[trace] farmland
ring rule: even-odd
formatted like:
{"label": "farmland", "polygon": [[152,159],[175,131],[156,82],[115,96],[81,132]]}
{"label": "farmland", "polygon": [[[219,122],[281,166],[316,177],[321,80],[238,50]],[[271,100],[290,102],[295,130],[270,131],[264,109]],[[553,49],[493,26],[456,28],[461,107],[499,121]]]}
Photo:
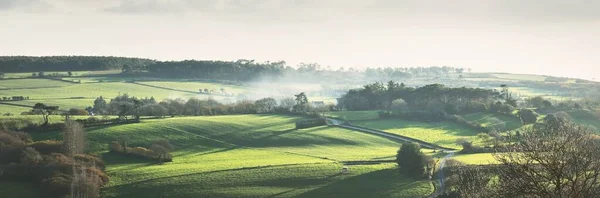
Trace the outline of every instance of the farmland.
{"label": "farmland", "polygon": [[[484,127],[495,128],[501,130],[501,128],[508,130],[513,130],[521,127],[522,125],[520,120],[516,117],[505,115],[500,114],[480,113],[472,113],[474,114],[469,114],[462,116],[466,120],[480,124]],[[499,120],[502,122],[494,122],[494,120]]]}
{"label": "farmland", "polygon": [[[389,139],[334,127],[320,127],[298,130],[294,129],[294,122],[299,117],[267,115],[241,115],[237,116],[187,117],[158,120],[148,120],[141,123],[109,127],[88,128],[89,151],[102,155],[108,166],[107,172],[111,177],[111,182],[103,191],[104,197],[145,197],[160,193],[171,196],[213,196],[226,197],[249,196],[269,196],[276,195],[280,197],[300,196],[305,197],[323,197],[357,195],[391,197],[396,196],[407,197],[424,196],[432,192],[431,183],[426,181],[413,181],[398,174],[393,163],[387,163],[371,165],[350,165],[352,174],[340,176],[339,171],[346,161],[370,161],[393,157],[400,144]],[[151,141],[167,137],[176,149],[173,153],[174,162],[161,165],[156,165],[143,161],[133,160],[107,153],[107,144],[122,135],[130,136],[133,146],[146,146]],[[42,134],[34,137],[38,139],[59,138],[59,134]]]}
{"label": "farmland", "polygon": [[378,119],[379,117],[378,112],[376,111],[340,111],[336,112],[330,112],[325,115],[336,119],[351,121],[368,120]]}
{"label": "farmland", "polygon": [[[400,174],[396,161],[396,153],[402,142],[361,132],[330,126],[320,126],[296,130],[295,122],[307,118],[291,112],[282,115],[273,111],[263,114],[253,114],[229,112],[219,116],[201,116],[187,117],[181,113],[169,118],[147,115],[138,123],[86,127],[87,152],[101,157],[107,163],[106,172],[111,180],[101,191],[102,197],[235,197],[424,197],[434,193],[434,180],[415,180]],[[120,94],[126,94],[137,97],[154,97],[157,102],[167,99],[184,98],[214,99],[226,104],[234,104],[238,101],[247,100],[251,106],[255,98],[270,97],[292,97],[301,90],[309,94],[307,101],[336,102],[335,97],[324,91],[340,85],[327,85],[291,83],[282,85],[267,83],[244,83],[224,81],[189,79],[164,79],[153,77],[138,77],[126,75],[76,72],[74,76],[62,78],[70,82],[38,78],[8,79],[0,81],[0,96],[26,96],[30,100],[12,101],[1,101],[0,114],[10,113],[16,116],[1,116],[0,121],[8,124],[3,126],[22,128],[29,124],[38,124],[43,122],[41,115],[17,115],[29,111],[37,103],[60,106],[61,110],[92,106],[96,97],[103,96],[108,100]],[[482,147],[482,140],[477,136],[481,132],[450,121],[426,122],[379,118],[379,110],[353,111],[338,111],[318,112],[328,117],[346,121],[353,125],[380,130],[388,133],[409,137],[452,149],[460,150],[464,146],[456,144],[458,140],[467,140],[477,147]],[[150,159],[132,158],[109,152],[108,145],[122,137],[127,137],[129,147],[150,147],[156,140],[167,139],[174,148],[170,153],[175,161],[162,164]],[[519,118],[494,112],[483,112],[461,115],[466,120],[485,127],[514,132],[523,127]],[[457,154],[451,158],[467,165],[483,165],[497,163],[490,153],[468,154]],[[0,197],[7,195],[9,191],[28,192],[35,198],[38,188],[13,182],[0,182]],[[575,122],[600,128],[600,123],[593,115],[593,111],[568,111]],[[530,78],[526,75],[490,74],[482,77],[509,82],[514,82]],[[510,87],[518,94],[552,96],[557,94],[541,90],[518,87]],[[32,133],[34,140],[63,139],[60,131],[49,131],[42,133]],[[423,153],[436,161],[448,154],[422,148]],[[51,115],[49,124],[64,122],[65,116]],[[351,174],[341,174],[342,167],[348,167]],[[532,81],[542,82],[546,77],[537,76]],[[73,119],[85,119],[89,116],[74,116]],[[117,115],[107,115],[106,118],[115,119]],[[544,114],[537,118],[542,123]],[[205,89],[213,94],[199,92]]]}
{"label": "farmland", "polygon": [[387,119],[385,120],[362,121],[352,122],[352,124],[364,127],[376,129],[395,134],[409,137],[421,140],[438,145],[446,147],[459,149],[461,147],[456,144],[456,140],[463,138],[477,141],[476,136],[478,132],[451,122],[444,122],[432,123],[418,122],[395,119]]}

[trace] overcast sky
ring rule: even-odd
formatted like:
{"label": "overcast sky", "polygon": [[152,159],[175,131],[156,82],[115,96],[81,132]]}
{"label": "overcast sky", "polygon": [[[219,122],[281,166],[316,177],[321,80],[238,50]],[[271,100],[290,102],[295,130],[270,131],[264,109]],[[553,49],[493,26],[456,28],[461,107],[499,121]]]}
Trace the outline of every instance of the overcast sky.
{"label": "overcast sky", "polygon": [[0,55],[107,55],[151,58],[161,60],[203,59],[234,60],[242,58],[262,61],[286,60],[291,66],[301,62],[317,62],[325,66],[337,67],[418,66],[450,66],[471,68],[475,71],[530,73],[600,79],[600,0],[366,0],[0,0]]}

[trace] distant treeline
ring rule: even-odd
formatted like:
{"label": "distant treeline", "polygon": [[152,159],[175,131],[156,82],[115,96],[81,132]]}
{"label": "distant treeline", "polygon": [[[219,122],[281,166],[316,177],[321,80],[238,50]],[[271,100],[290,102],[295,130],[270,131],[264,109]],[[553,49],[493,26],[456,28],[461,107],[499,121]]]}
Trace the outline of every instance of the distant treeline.
{"label": "distant treeline", "polygon": [[138,58],[115,57],[109,56],[44,56],[40,57],[28,56],[0,56],[0,72],[29,72],[52,71],[86,71],[109,70],[121,70],[126,67],[131,70],[140,69],[145,69],[147,65],[154,64],[154,60]]}
{"label": "distant treeline", "polygon": [[273,62],[257,63],[251,60],[239,60],[234,62],[230,61],[208,61],[186,60],[184,61],[157,62],[147,67],[148,71],[163,77],[192,78],[204,78],[213,79],[232,80],[245,81],[260,76],[278,76],[283,74],[286,70],[295,71],[295,68],[287,67],[285,61]]}
{"label": "distant treeline", "polygon": [[261,76],[278,77],[284,76],[289,77],[324,79],[338,78],[345,79],[355,76],[359,78],[365,77],[378,79],[385,78],[440,77],[452,74],[462,73],[468,69],[444,66],[424,67],[402,67],[398,68],[390,67],[367,68],[366,70],[360,70],[340,68],[335,70],[315,63],[301,63],[292,68],[285,61],[265,62],[257,62],[253,60],[241,59],[233,61],[195,60],[171,61],[156,61],[148,59],[105,56],[47,56],[43,57],[23,56],[0,56],[0,72],[4,73],[19,72],[69,71],[122,70],[125,74],[137,71],[149,71],[151,75],[158,77],[215,79],[239,81],[247,81]]}

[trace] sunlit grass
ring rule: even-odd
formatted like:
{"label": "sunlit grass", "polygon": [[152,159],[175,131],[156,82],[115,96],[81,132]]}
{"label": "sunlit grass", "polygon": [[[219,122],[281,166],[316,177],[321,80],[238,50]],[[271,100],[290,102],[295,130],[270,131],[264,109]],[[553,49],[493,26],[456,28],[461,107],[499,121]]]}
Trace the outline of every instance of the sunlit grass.
{"label": "sunlit grass", "polygon": [[330,112],[326,113],[326,116],[331,117],[336,119],[352,121],[361,120],[370,120],[379,118],[378,111],[337,111],[335,112]]}
{"label": "sunlit grass", "polygon": [[[178,197],[267,197],[271,196],[286,197],[346,197],[350,196],[373,197],[423,197],[433,192],[433,187],[429,181],[416,181],[400,176],[394,163],[387,163],[371,165],[348,165],[352,174],[344,175],[339,173],[345,161],[376,161],[393,159],[401,143],[381,137],[334,127],[325,126],[299,130],[295,129],[295,121],[304,118],[292,116],[264,115],[236,115],[234,116],[185,117],[155,120],[145,120],[140,123],[107,127],[96,127],[87,129],[89,151],[101,155],[108,164],[107,172],[111,178],[111,182],[103,191],[103,197],[154,197],[158,195]],[[145,160],[131,159],[107,153],[107,144],[123,135],[130,137],[130,146],[148,146],[152,141],[164,138],[169,139],[175,149],[172,153],[175,161],[161,165]],[[45,139],[60,138],[59,133],[35,135],[35,139]]]}
{"label": "sunlit grass", "polygon": [[469,128],[450,122],[445,122],[431,123],[409,121],[397,119],[387,119],[383,120],[359,121],[352,123],[359,126],[381,130],[391,133],[405,136],[421,140],[441,146],[451,148],[460,149],[461,147],[456,144],[456,140],[464,138],[475,142],[479,140],[476,138],[477,132]]}

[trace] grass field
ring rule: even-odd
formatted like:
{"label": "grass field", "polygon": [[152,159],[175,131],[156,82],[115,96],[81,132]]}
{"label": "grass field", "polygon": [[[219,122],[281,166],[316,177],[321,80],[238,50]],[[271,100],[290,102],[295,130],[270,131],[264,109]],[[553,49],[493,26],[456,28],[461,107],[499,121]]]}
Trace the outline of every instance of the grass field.
{"label": "grass field", "polygon": [[352,121],[363,120],[370,120],[379,118],[378,111],[339,111],[335,112],[330,112],[326,113],[326,116],[336,119]]}
{"label": "grass field", "polygon": [[[109,83],[68,84],[69,86],[34,89],[22,89],[0,90],[0,96],[21,96],[30,97],[30,100],[18,101],[5,101],[9,103],[32,106],[36,103],[40,102],[51,105],[56,105],[65,110],[72,108],[83,108],[93,105],[93,101],[96,97],[103,96],[109,99],[121,94],[127,94],[138,97],[153,97],[159,101],[171,98],[207,98],[211,97],[218,100],[226,101],[235,99],[215,95],[197,94],[178,91],[167,90],[128,83],[118,82],[107,82]],[[20,79],[16,80],[4,80],[1,82],[10,81],[29,81],[38,79]],[[13,110],[4,110],[4,106],[0,106],[0,112],[11,111]],[[50,81],[54,83],[59,81]],[[78,99],[71,99],[74,97]]]}
{"label": "grass field", "polygon": [[215,83],[199,82],[184,82],[162,81],[148,81],[139,83],[144,84],[156,86],[176,89],[197,92],[201,89],[205,89],[212,90],[216,92],[220,93],[222,87],[226,93],[236,94],[245,93],[249,91],[245,88],[247,87],[233,85],[219,84]]}
{"label": "grass field", "polygon": [[543,81],[548,77],[539,75],[523,74],[515,74],[497,73],[492,73],[491,75],[501,79],[515,80],[526,81]]}
{"label": "grass field", "polygon": [[456,144],[456,140],[463,138],[471,140],[477,143],[478,141],[476,138],[477,132],[469,128],[467,128],[451,122],[442,122],[430,124],[431,123],[408,121],[397,119],[388,119],[384,120],[360,121],[351,123],[359,126],[376,129],[421,140],[438,145],[450,148],[460,149],[461,147]]}
{"label": "grass field", "polygon": [[481,153],[479,154],[460,154],[452,157],[452,159],[456,160],[468,165],[480,165],[493,164],[498,163],[495,159],[491,153]]}
{"label": "grass field", "polygon": [[[433,192],[433,185],[427,181],[416,181],[400,176],[392,163],[368,165],[349,165],[352,174],[343,175],[338,172],[346,161],[369,161],[393,158],[401,143],[384,138],[334,127],[320,127],[298,130],[294,129],[294,121],[302,118],[287,116],[263,115],[238,115],[236,116],[186,117],[143,121],[142,123],[105,127],[88,128],[87,138],[90,151],[103,156],[108,165],[107,172],[111,177],[111,182],[103,191],[103,197],[152,197],[163,196],[186,197],[346,197],[423,197]],[[158,165],[143,160],[129,159],[107,153],[107,144],[123,134],[131,138],[130,146],[147,146],[151,141],[163,138],[168,138],[175,148],[173,152],[174,162]],[[59,133],[35,134],[34,139],[59,139]]]}
{"label": "grass field", "polygon": [[61,87],[65,86],[72,85],[72,83],[69,83],[55,80],[43,79],[13,79],[9,80],[0,80],[0,97],[4,96],[8,97],[9,96],[16,96],[14,95],[5,95],[1,89],[19,89],[40,88],[57,87]]}
{"label": "grass field", "polygon": [[2,115],[2,116],[7,113],[10,113],[14,115],[19,115],[23,112],[26,112],[31,111],[31,108],[26,107],[14,106],[10,105],[6,105],[0,104],[0,115]]}
{"label": "grass field", "polygon": [[463,115],[462,117],[467,120],[469,121],[478,123],[485,127],[489,127],[491,125],[497,125],[499,126],[491,126],[494,127],[502,127],[498,124],[490,122],[491,120],[495,118],[504,122],[504,128],[507,130],[513,130],[521,127],[522,126],[521,122],[518,118],[500,114],[480,113],[473,113],[475,114],[471,114]]}

